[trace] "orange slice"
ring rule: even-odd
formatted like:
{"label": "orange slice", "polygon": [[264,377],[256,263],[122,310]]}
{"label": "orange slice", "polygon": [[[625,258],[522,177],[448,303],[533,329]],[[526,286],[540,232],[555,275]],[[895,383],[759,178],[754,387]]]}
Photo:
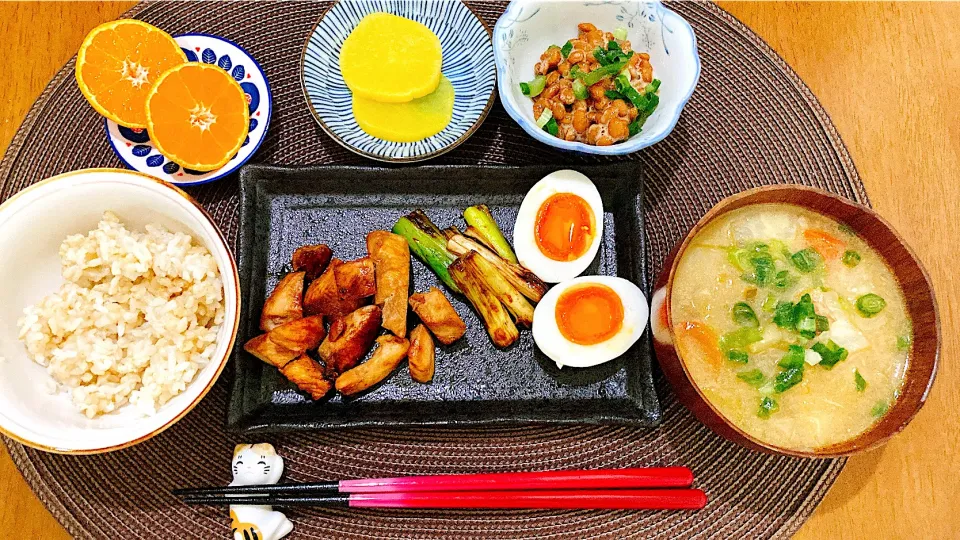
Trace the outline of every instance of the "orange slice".
{"label": "orange slice", "polygon": [[102,115],[123,126],[134,128],[145,128],[147,124],[145,109],[146,100],[151,87],[163,72],[187,61],[185,54],[169,34],[145,22],[124,19],[99,25],[87,35],[78,52],[75,74],[79,89],[91,105]]}
{"label": "orange slice", "polygon": [[152,142],[162,154],[184,167],[201,171],[214,170],[226,164],[242,146],[248,132],[249,114],[246,96],[239,84],[222,69],[214,65],[190,62],[180,65],[163,73],[151,89],[146,102],[147,128]]}

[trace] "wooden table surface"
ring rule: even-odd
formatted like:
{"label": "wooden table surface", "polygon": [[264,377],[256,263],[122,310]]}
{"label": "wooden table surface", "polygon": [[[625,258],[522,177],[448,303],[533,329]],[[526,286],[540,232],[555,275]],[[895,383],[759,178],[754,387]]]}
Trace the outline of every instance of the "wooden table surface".
{"label": "wooden table surface", "polygon": [[[955,214],[960,205],[960,46],[960,3],[809,3],[721,2],[722,6],[760,34],[798,72],[830,114],[853,157],[875,208],[887,218],[916,250],[932,275],[940,306],[944,336],[941,370],[927,405],[906,431],[882,448],[851,459],[837,482],[797,538],[951,538],[960,534],[960,369],[953,362],[960,352],[960,279],[954,275],[960,265],[960,221]],[[6,148],[28,109],[56,71],[73,56],[89,28],[122,14],[133,2],[0,2],[0,42],[5,43],[8,75],[0,89],[0,150]],[[4,450],[0,455],[0,531],[16,531],[15,537],[55,539],[68,536],[32,493]]]}

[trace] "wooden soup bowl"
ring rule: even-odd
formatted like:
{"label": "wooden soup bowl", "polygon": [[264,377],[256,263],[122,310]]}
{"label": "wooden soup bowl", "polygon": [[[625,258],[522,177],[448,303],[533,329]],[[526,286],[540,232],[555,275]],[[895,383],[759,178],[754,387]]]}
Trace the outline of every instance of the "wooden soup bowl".
{"label": "wooden soup bowl", "polygon": [[[652,300],[651,319],[656,356],[665,375],[672,385],[680,401],[701,421],[718,434],[745,447],[770,453],[803,457],[829,458],[854,454],[879,446],[906,427],[923,405],[933,384],[938,366],[941,335],[937,306],[932,286],[927,273],[913,252],[886,221],[870,209],[825,191],[797,185],[778,185],[761,187],[737,194],[721,201],[700,220],[668,257],[656,284]],[[761,203],[793,204],[820,213],[848,226],[884,258],[902,288],[913,329],[913,338],[901,394],[887,413],[864,433],[844,442],[807,451],[800,451],[776,446],[753,437],[734,425],[714,407],[693,380],[675,345],[674,323],[671,312],[671,293],[678,262],[693,238],[706,226],[723,214],[742,207]]]}

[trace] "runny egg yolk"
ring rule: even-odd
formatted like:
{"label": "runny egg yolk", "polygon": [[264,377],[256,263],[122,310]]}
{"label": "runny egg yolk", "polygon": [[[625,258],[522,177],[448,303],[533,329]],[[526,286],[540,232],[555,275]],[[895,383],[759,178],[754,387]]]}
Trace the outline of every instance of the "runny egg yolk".
{"label": "runny egg yolk", "polygon": [[593,345],[608,340],[618,333],[623,326],[624,312],[622,301],[613,289],[605,285],[593,283],[572,287],[559,295],[556,307],[556,320],[560,333],[571,342],[582,345]]}
{"label": "runny egg yolk", "polygon": [[589,205],[583,198],[571,193],[556,193],[545,200],[538,210],[535,222],[535,240],[540,251],[550,259],[558,261],[571,261],[583,256],[589,249],[595,234],[595,224],[593,212]]}

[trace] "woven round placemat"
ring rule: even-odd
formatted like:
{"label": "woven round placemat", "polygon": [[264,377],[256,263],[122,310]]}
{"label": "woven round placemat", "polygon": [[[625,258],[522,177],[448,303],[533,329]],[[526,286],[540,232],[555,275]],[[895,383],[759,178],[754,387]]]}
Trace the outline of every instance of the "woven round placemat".
{"label": "woven round placemat", "polygon": [[[753,453],[720,439],[688,414],[659,374],[656,382],[665,417],[658,429],[590,426],[451,429],[366,429],[264,437],[286,458],[287,480],[296,481],[417,474],[667,465],[690,465],[711,502],[700,512],[563,511],[418,511],[302,509],[288,512],[296,527],[290,538],[460,537],[469,538],[786,537],[798,530],[842,469],[844,460],[804,460]],[[671,136],[634,156],[646,165],[645,204],[651,277],[656,275],[666,254],[702,214],[723,197],[758,185],[790,182],[818,186],[866,204],[866,195],[849,156],[824,110],[797,76],[772,49],[737,20],[711,3],[671,4],[696,30],[703,67],[699,86]],[[245,440],[223,432],[227,382],[223,379],[195,410],[162,435],[133,448],[100,456],[75,457],[47,454],[4,440],[17,466],[43,503],[73,536],[84,538],[222,538],[229,535],[229,521],[223,508],[191,509],[180,504],[168,493],[175,487],[229,483],[232,446]],[[240,43],[262,64],[272,84],[276,110],[270,133],[253,161],[286,165],[348,164],[373,165],[324,136],[308,112],[299,84],[298,65],[303,42],[327,2],[158,2],[139,5],[128,13],[175,34],[192,31],[217,34]],[[99,116],[84,101],[74,82],[72,60],[56,75],[27,116],[0,165],[0,198],[4,199],[28,185],[55,174],[79,168],[121,165],[109,148]],[[610,161],[559,153],[527,137],[497,103],[483,126],[464,144],[432,164],[576,164]],[[235,176],[188,190],[209,210],[234,245],[238,226],[238,188]],[[473,6],[491,27],[506,4],[474,2]]]}

